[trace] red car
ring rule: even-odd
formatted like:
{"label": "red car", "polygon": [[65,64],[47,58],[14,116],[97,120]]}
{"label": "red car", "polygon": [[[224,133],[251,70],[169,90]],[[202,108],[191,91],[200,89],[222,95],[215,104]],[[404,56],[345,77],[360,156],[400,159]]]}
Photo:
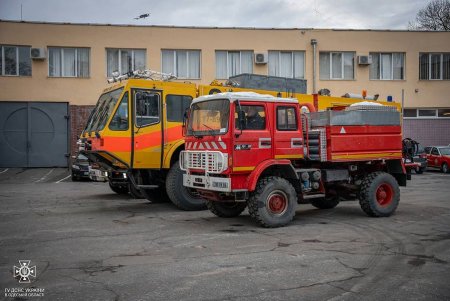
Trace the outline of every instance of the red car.
{"label": "red car", "polygon": [[444,173],[449,173],[450,171],[450,146],[430,146],[425,148],[425,150],[427,158],[428,167],[437,168],[441,169]]}

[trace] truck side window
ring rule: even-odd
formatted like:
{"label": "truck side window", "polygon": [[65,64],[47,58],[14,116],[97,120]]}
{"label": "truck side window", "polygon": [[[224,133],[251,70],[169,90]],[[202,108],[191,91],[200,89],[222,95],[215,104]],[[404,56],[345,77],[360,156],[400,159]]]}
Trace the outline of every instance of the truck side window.
{"label": "truck side window", "polygon": [[277,130],[288,131],[292,131],[297,130],[297,124],[296,111],[294,107],[287,107],[279,106],[281,107],[277,107]]}
{"label": "truck side window", "polygon": [[128,111],[128,92],[126,92],[122,98],[122,99],[113,117],[110,122],[109,127],[110,130],[117,130],[121,131],[128,130],[129,126]]}
{"label": "truck side window", "polygon": [[[265,119],[266,115],[265,113],[264,106],[250,105],[242,105],[241,108],[245,113],[246,115],[246,122],[245,122],[243,130],[261,130],[265,129],[266,125]],[[237,120],[237,114],[236,116],[236,128],[239,129],[239,123]]]}
{"label": "truck side window", "polygon": [[192,97],[187,95],[167,95],[166,99],[167,113],[167,121],[172,122],[182,122],[183,120],[183,116],[186,110],[190,106],[192,99]]}
{"label": "truck side window", "polygon": [[439,152],[437,148],[433,148],[431,152],[432,155],[439,155]]}
{"label": "truck side window", "polygon": [[159,113],[160,111],[160,95],[156,93],[151,93],[143,91],[138,91],[134,93],[135,97],[135,122],[137,127],[142,127],[153,124],[158,123],[160,119]]}

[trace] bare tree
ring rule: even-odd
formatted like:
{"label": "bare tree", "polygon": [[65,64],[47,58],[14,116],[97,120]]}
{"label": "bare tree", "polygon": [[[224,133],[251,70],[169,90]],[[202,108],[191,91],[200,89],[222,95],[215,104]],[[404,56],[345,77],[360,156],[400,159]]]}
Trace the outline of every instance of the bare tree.
{"label": "bare tree", "polygon": [[418,12],[414,21],[409,22],[408,29],[420,30],[443,31],[450,31],[450,0],[432,0],[429,4]]}

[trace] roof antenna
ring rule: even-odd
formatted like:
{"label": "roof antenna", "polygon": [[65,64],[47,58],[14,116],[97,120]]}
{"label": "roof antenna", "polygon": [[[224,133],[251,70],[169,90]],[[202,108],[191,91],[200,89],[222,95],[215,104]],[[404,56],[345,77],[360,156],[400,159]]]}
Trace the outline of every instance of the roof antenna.
{"label": "roof antenna", "polygon": [[22,11],[23,6],[21,3],[21,21],[23,21],[23,15],[22,13],[23,9]]}

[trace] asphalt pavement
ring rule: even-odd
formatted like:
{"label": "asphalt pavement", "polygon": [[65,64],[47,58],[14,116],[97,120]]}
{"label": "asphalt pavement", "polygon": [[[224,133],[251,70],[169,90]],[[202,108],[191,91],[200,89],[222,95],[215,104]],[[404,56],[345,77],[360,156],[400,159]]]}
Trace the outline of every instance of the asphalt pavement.
{"label": "asphalt pavement", "polygon": [[[300,205],[294,221],[285,228],[267,229],[258,227],[245,211],[240,217],[228,219],[218,218],[208,211],[194,212],[182,212],[167,202],[151,202],[113,193],[106,183],[88,182],[72,182],[67,169],[0,169],[0,299],[18,300],[276,300],[450,300],[450,175],[435,171],[413,176],[407,188],[401,188],[401,201],[396,214],[388,218],[370,218],[363,213],[357,202],[344,202],[330,210],[320,210],[308,205]],[[28,260],[21,274],[28,275],[29,283],[19,283],[19,278],[14,278],[15,267],[20,266],[19,260]],[[36,297],[20,295],[27,290],[35,293]]]}

